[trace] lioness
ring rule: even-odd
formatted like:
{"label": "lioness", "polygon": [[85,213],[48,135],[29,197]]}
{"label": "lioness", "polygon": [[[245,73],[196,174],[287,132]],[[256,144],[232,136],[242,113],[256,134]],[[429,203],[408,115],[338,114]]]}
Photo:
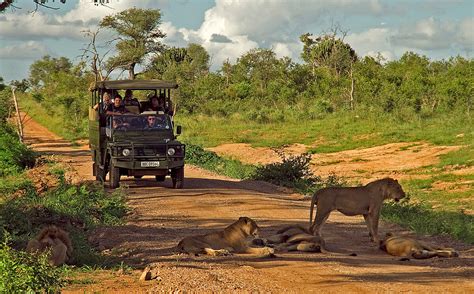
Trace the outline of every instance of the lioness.
{"label": "lioness", "polygon": [[41,253],[50,250],[50,254],[48,258],[50,264],[54,266],[58,266],[63,264],[67,261],[72,257],[72,250],[73,250],[71,241],[67,232],[53,225],[44,228],[40,231],[36,238],[29,241],[27,246],[26,251],[32,253],[39,252]]}
{"label": "lioness", "polygon": [[391,233],[387,233],[384,240],[381,240],[380,243],[379,248],[384,251],[391,255],[396,256],[402,257],[402,260],[406,260],[410,258],[421,259],[426,259],[431,258],[436,256],[441,257],[457,257],[460,255],[454,249],[450,248],[437,248],[430,246],[412,238],[400,236],[396,236]]}
{"label": "lioness", "polygon": [[[332,211],[336,210],[348,216],[363,215],[369,231],[369,236],[371,241],[378,243],[378,225],[382,204],[385,199],[393,199],[397,202],[405,196],[405,193],[397,180],[389,178],[373,181],[362,187],[337,187],[325,188],[317,191],[312,198],[310,212],[310,230],[314,235],[319,236],[322,227]],[[313,209],[316,203],[317,209],[314,221],[312,225]]]}
{"label": "lioness", "polygon": [[[335,255],[342,255],[346,256],[348,254],[343,254],[327,251],[325,247],[325,243],[323,239],[319,236],[315,236],[311,234],[309,230],[299,225],[291,225],[281,229],[277,231],[277,234],[269,237],[265,240],[270,244],[274,244],[277,251],[293,251],[312,252],[316,252],[327,253]],[[356,256],[356,253],[351,253],[350,256]]]}
{"label": "lioness", "polygon": [[210,233],[205,235],[187,237],[180,241],[177,247],[179,252],[191,254],[205,254],[213,256],[223,255],[227,255],[233,252],[238,253],[246,253],[266,256],[273,255],[274,252],[273,248],[265,247],[257,248],[249,246],[248,241],[249,237],[253,238],[258,237],[258,227],[255,221],[247,217],[240,217],[237,221],[227,227],[222,231]]}

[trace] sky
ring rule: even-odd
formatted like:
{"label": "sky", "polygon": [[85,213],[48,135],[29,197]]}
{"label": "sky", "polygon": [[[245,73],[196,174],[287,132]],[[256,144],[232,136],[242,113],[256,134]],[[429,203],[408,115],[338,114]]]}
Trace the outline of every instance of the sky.
{"label": "sky", "polygon": [[166,45],[184,47],[191,43],[201,44],[211,55],[211,69],[218,70],[224,61],[234,62],[239,57],[253,48],[265,48],[274,50],[278,57],[288,56],[301,63],[300,54],[303,46],[298,37],[307,32],[318,35],[328,31],[332,26],[337,25],[346,33],[344,40],[352,46],[359,56],[375,56],[380,53],[387,61],[399,59],[406,51],[412,51],[426,56],[433,60],[445,59],[457,55],[472,58],[474,46],[474,1],[468,0],[270,0],[109,0],[108,7],[94,5],[92,0],[66,0],[66,4],[61,4],[59,0],[49,0],[48,5],[60,8],[56,11],[40,7],[35,13],[31,0],[17,0],[15,5],[20,8],[8,9],[0,15],[0,75],[6,82],[28,77],[29,66],[46,54],[54,57],[65,56],[75,63],[80,61],[81,50],[88,42],[81,31],[94,30],[102,17],[133,7],[160,9],[162,13],[162,23],[159,28],[168,35],[163,41]]}

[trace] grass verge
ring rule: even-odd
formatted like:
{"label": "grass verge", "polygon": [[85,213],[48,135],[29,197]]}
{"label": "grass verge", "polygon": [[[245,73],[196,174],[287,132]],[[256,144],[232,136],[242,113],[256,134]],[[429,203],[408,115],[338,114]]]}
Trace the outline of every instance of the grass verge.
{"label": "grass verge", "polygon": [[470,244],[474,244],[474,216],[464,214],[460,212],[444,211],[439,211],[431,209],[429,205],[422,203],[415,204],[407,202],[397,204],[389,202],[384,204],[381,215],[386,220],[408,228],[418,233],[444,235],[449,235],[457,239],[461,240]]}
{"label": "grass verge", "polygon": [[[371,147],[390,143],[403,142],[426,141],[436,145],[461,145],[470,146],[474,145],[474,131],[471,126],[473,118],[463,114],[441,114],[428,118],[412,118],[402,120],[395,115],[375,113],[368,111],[363,113],[351,112],[339,112],[328,115],[320,119],[308,119],[303,121],[298,116],[285,118],[274,122],[262,123],[246,119],[241,115],[236,114],[225,117],[211,117],[203,115],[176,116],[177,123],[183,125],[183,139],[188,142],[206,147],[212,147],[226,143],[248,143],[254,146],[277,147],[288,144],[299,143],[312,146],[311,153],[323,153]],[[471,150],[466,156],[472,153],[472,148]]]}

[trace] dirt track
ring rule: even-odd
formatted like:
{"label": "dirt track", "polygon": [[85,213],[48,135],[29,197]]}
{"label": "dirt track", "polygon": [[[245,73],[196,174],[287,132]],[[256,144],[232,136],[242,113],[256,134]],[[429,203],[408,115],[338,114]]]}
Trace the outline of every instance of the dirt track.
{"label": "dirt track", "polygon": [[[248,216],[255,219],[262,228],[260,233],[264,236],[274,232],[283,225],[296,223],[303,224],[307,223],[309,202],[301,200],[301,195],[288,194],[273,186],[262,182],[239,181],[215,175],[194,167],[186,166],[185,190],[173,190],[169,180],[159,186],[152,177],[138,181],[123,177],[122,185],[129,186],[129,205],[134,209],[124,226],[98,229],[90,238],[100,251],[121,255],[124,262],[139,268],[152,264],[159,268],[160,281],[138,282],[140,271],[133,271],[131,275],[114,273],[110,271],[89,274],[94,284],[68,286],[65,290],[75,292],[93,291],[130,293],[150,291],[165,291],[180,290],[196,292],[232,292],[236,291],[283,292],[295,293],[324,291],[339,292],[391,292],[474,293],[474,252],[461,252],[461,258],[412,261],[400,261],[387,255],[368,242],[368,233],[361,217],[347,217],[334,212],[322,232],[330,250],[341,253],[357,252],[357,257],[294,253],[278,254],[277,258],[265,259],[242,256],[234,256],[213,258],[172,255],[171,249],[182,238],[190,234],[201,234],[213,229],[225,227],[240,216]],[[55,136],[41,126],[30,120],[24,128],[28,141],[36,150],[57,155],[75,168],[82,179],[91,179],[91,164],[87,145],[75,149],[67,142]],[[422,239],[455,248],[461,251],[471,249],[471,247],[444,237],[429,238],[421,236]],[[380,234],[390,231],[404,232],[394,224],[381,223]]]}

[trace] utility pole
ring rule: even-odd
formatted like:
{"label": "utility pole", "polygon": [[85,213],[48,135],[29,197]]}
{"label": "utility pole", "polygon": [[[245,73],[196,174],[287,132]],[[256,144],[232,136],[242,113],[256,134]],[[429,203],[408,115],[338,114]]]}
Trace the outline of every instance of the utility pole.
{"label": "utility pole", "polygon": [[11,87],[12,91],[12,94],[16,111],[17,124],[18,128],[18,133],[20,141],[21,142],[23,143],[23,130],[21,118],[19,109],[18,104],[15,93],[16,87],[14,86]]}

